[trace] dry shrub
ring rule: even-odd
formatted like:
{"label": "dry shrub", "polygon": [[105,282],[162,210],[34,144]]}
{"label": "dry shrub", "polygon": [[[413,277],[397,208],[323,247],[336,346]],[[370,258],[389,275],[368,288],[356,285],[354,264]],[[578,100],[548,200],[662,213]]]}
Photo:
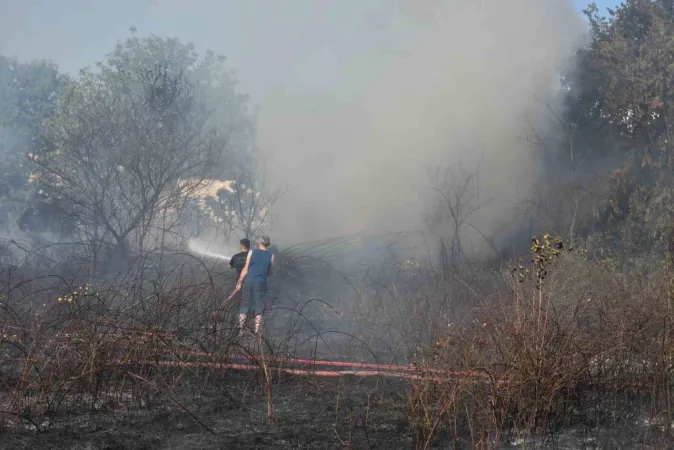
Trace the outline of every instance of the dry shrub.
{"label": "dry shrub", "polygon": [[[221,304],[222,293],[215,285],[211,271],[193,265],[189,272],[184,265],[168,273],[138,273],[107,282],[72,284],[59,277],[21,278],[13,270],[2,273],[0,305],[0,373],[1,419],[18,430],[27,426],[39,432],[48,430],[54,425],[87,413],[113,412],[167,402],[184,408],[181,398],[189,385],[199,389],[192,381],[195,369],[181,364],[186,360],[188,351],[196,349],[207,350],[223,361],[228,356],[228,348],[234,343],[235,329],[222,329],[215,335],[208,320]],[[207,383],[208,372],[201,370],[199,380]]]}
{"label": "dry shrub", "polygon": [[562,242],[546,235],[542,240],[533,239],[531,262],[518,264],[512,271],[512,281],[503,283],[493,298],[483,298],[476,307],[475,318],[470,324],[450,327],[436,334],[436,343],[418,353],[415,361],[421,379],[413,382],[409,397],[409,418],[419,448],[428,448],[439,439],[472,448],[492,448],[505,438],[541,436],[573,427],[616,427],[638,429],[645,421],[662,441],[671,442],[673,421],[671,399],[673,361],[671,276],[664,265],[651,266],[649,273],[625,270],[608,261],[593,261],[582,251],[564,252]]}

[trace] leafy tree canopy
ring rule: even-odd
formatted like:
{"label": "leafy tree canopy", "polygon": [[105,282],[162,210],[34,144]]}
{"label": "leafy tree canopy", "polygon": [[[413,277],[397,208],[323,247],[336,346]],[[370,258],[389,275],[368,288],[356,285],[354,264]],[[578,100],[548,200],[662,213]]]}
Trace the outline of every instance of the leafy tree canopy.
{"label": "leafy tree canopy", "polygon": [[36,184],[32,183],[31,168],[24,157],[28,154],[39,155],[50,149],[50,142],[45,131],[44,123],[52,116],[58,97],[70,85],[70,79],[59,72],[55,65],[46,61],[36,61],[21,63],[15,60],[0,56],[0,227],[7,228],[12,226],[18,221],[21,228],[30,228],[38,222],[44,224],[50,222],[51,214],[45,206]]}
{"label": "leafy tree canopy", "polygon": [[618,170],[603,177],[597,190],[599,194],[595,217],[586,221],[586,229],[600,230],[613,239],[617,247],[625,245],[636,252],[662,244],[671,228],[674,196],[674,156],[672,142],[674,100],[674,0],[630,0],[609,11],[607,16],[601,15],[595,3],[591,4],[585,12],[590,22],[591,34],[586,46],[578,53],[576,72],[570,77],[567,118],[574,126],[574,146],[584,149],[589,159],[607,154],[618,162]]}

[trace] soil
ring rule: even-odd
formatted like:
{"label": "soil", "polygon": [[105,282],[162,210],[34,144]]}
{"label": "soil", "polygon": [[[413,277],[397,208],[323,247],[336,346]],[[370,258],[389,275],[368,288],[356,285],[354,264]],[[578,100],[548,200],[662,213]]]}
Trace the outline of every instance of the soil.
{"label": "soil", "polygon": [[179,400],[185,408],[174,405],[131,411],[101,412],[83,419],[72,418],[50,431],[37,434],[33,432],[0,434],[0,449],[75,449],[104,450],[180,449],[316,449],[349,448],[349,441],[352,448],[387,449],[412,447],[412,439],[405,430],[403,393],[406,381],[379,377],[361,378],[346,376],[341,378],[285,377],[275,380],[274,401],[275,424],[267,425],[266,397],[259,374],[231,372],[218,383],[194,395],[190,392],[183,392]]}
{"label": "soil", "polygon": [[[173,450],[220,449],[415,449],[413,434],[406,421],[406,396],[409,381],[393,378],[344,376],[339,378],[303,376],[280,376],[274,380],[273,398],[275,421],[273,425],[268,425],[266,397],[260,373],[231,371],[218,374],[218,379],[211,378],[208,386],[187,381],[182,384],[183,392],[164,395],[162,405],[100,411],[96,413],[62,418],[49,431],[38,433],[27,430],[23,432],[0,431],[0,449],[142,450],[157,449]],[[491,448],[514,448],[595,449],[670,448],[654,442],[655,435],[651,434],[651,439],[644,439],[649,433],[642,427],[618,430],[577,429],[528,442],[512,438],[509,443],[494,443]],[[433,449],[447,448],[470,449],[469,441],[451,443],[437,442]],[[165,403],[168,397],[176,400],[170,404]]]}

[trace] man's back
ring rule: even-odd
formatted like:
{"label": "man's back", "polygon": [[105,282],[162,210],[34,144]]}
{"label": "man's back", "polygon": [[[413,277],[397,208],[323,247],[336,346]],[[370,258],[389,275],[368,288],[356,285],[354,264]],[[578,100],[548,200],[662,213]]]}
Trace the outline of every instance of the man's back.
{"label": "man's back", "polygon": [[272,265],[272,254],[270,251],[259,249],[253,249],[250,260],[246,280],[252,280],[260,282],[266,282]]}
{"label": "man's back", "polygon": [[231,258],[230,263],[230,267],[235,268],[237,275],[237,280],[240,276],[242,271],[245,266],[248,252],[244,251],[236,254]]}

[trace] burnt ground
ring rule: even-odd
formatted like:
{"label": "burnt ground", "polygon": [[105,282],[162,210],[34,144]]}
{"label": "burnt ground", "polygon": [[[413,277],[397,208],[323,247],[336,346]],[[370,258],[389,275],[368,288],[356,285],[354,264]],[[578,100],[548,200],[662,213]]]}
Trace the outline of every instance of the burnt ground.
{"label": "burnt ground", "polygon": [[175,404],[132,411],[103,412],[79,418],[70,418],[61,428],[38,434],[27,431],[19,434],[8,432],[0,434],[0,449],[105,449],[114,450],[175,449],[317,449],[348,448],[349,440],[353,448],[392,449],[412,447],[412,441],[406,431],[404,417],[405,393],[405,381],[396,379],[344,377],[340,378],[310,377],[283,377],[274,381],[274,408],[276,423],[270,427],[267,423],[266,397],[259,374],[247,373],[231,373],[206,388],[201,386],[193,390],[200,393],[185,392],[177,396],[187,411]]}
{"label": "burnt ground", "polygon": [[[407,423],[406,408],[408,381],[394,378],[344,376],[340,378],[301,376],[281,376],[274,380],[274,408],[276,424],[267,425],[266,397],[260,374],[251,372],[228,372],[211,379],[207,386],[186,380],[181,384],[183,391],[162,395],[163,403],[139,408],[101,410],[95,414],[76,415],[63,418],[49,431],[37,434],[33,431],[0,431],[0,449],[140,450],[145,449],[376,449],[414,449],[413,433]],[[580,427],[527,442],[520,439],[510,439],[508,444],[491,444],[489,448],[586,449],[658,449],[671,448],[643,427],[637,426],[629,429],[584,429]],[[472,449],[468,440],[456,442],[441,439],[433,448]],[[165,400],[172,397],[175,401],[170,404]]]}

